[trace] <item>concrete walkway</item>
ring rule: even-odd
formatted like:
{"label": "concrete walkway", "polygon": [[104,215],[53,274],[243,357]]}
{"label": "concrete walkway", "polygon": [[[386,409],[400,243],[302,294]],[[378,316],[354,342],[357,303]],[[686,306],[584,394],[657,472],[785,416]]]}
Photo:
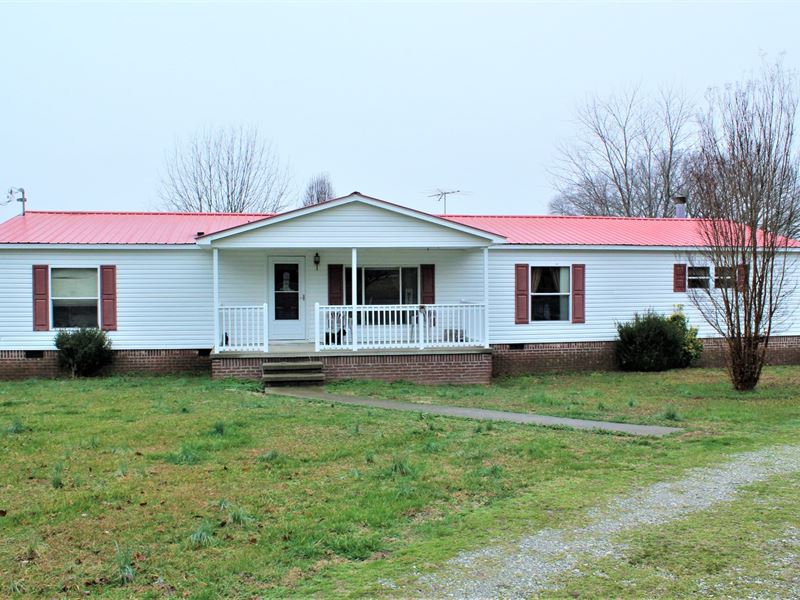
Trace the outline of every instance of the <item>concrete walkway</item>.
{"label": "concrete walkway", "polygon": [[465,407],[424,404],[326,393],[319,388],[303,387],[280,387],[274,388],[266,387],[265,391],[272,394],[309,400],[338,403],[384,409],[431,414],[443,416],[494,421],[502,421],[523,424],[563,427],[585,430],[597,430],[639,436],[659,437],[683,431],[681,428],[632,424],[578,419]]}

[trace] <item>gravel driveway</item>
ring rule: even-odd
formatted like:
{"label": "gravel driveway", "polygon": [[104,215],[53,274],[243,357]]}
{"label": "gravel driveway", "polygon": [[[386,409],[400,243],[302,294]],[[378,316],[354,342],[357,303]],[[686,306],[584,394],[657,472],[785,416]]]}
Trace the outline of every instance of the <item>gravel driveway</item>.
{"label": "gravel driveway", "polygon": [[688,470],[680,480],[658,483],[613,501],[602,509],[595,509],[590,514],[591,522],[588,526],[572,529],[544,529],[508,545],[488,547],[480,550],[461,553],[449,561],[441,572],[420,577],[415,586],[417,593],[425,597],[466,598],[525,598],[553,588],[552,579],[578,567],[583,561],[623,555],[624,549],[615,539],[618,534],[643,526],[663,524],[733,499],[740,488],[766,479],[774,475],[787,474],[800,471],[800,446],[785,445],[737,455],[729,462],[717,466]]}

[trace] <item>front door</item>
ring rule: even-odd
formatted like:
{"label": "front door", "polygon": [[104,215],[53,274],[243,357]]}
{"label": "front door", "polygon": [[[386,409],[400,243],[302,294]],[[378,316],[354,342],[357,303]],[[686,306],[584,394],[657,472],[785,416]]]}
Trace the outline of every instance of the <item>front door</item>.
{"label": "front door", "polygon": [[269,290],[269,338],[273,340],[306,340],[305,318],[304,257],[270,257],[269,262],[268,280]]}

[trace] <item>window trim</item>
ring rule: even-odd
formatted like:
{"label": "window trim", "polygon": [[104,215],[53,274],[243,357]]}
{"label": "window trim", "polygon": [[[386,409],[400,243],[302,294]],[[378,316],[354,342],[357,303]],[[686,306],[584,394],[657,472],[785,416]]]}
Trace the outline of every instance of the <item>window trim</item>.
{"label": "window trim", "polygon": [[[714,265],[714,282],[713,289],[736,289],[737,285],[738,271],[738,267],[730,267],[725,265],[718,266]],[[731,283],[728,285],[717,285],[720,277],[717,273],[718,269],[730,269],[733,273],[725,278]]]}
{"label": "window trim", "polygon": [[[711,289],[713,277],[714,274],[711,265],[694,265],[688,264],[686,271],[686,287],[687,291],[690,289]],[[703,277],[693,277],[690,275],[691,269],[705,269],[707,274]],[[704,286],[691,286],[691,281],[705,281],[706,285]]]}
{"label": "window trim", "polygon": [[[572,324],[572,306],[573,284],[572,264],[563,264],[559,262],[555,262],[550,264],[528,263],[529,307],[529,323],[546,323],[550,324],[561,323]],[[537,293],[533,291],[532,272],[534,268],[546,269],[547,268],[567,268],[569,275],[569,292],[559,292]],[[565,296],[568,298],[567,305],[566,317],[555,320],[534,320],[533,299],[536,296]]]}
{"label": "window trim", "polygon": [[[61,330],[72,331],[80,329],[79,327],[57,327],[54,321],[53,300],[59,300],[70,299],[77,300],[96,300],[97,323],[96,328],[100,329],[102,325],[102,317],[101,313],[102,295],[100,265],[81,265],[69,264],[67,265],[48,265],[48,280],[50,296],[49,301],[49,317],[52,330],[61,331]],[[95,270],[97,274],[97,288],[95,297],[56,297],[53,293],[53,281],[52,274],[54,269],[72,269]]]}
{"label": "window trim", "polygon": [[[383,270],[396,269],[399,271],[398,276],[399,286],[398,297],[400,301],[396,306],[410,306],[421,305],[422,291],[421,268],[421,264],[394,264],[388,265],[360,264],[355,268],[361,272],[361,279],[360,302],[357,302],[357,306],[381,306],[379,305],[368,305],[364,303],[365,298],[364,273],[364,269],[385,269]],[[416,302],[407,304],[402,301],[403,287],[402,270],[406,268],[415,268],[417,271],[417,295]],[[342,273],[343,297],[346,306],[351,304],[346,301],[349,293],[351,295],[351,288],[348,284],[347,279],[348,272],[352,272],[352,265],[345,264]]]}

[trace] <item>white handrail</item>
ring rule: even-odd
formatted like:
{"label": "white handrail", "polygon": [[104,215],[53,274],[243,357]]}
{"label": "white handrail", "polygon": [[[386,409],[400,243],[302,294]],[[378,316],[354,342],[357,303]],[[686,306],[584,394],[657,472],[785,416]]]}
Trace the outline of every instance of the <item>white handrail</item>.
{"label": "white handrail", "polygon": [[481,347],[486,345],[485,305],[477,303],[453,303],[449,304],[362,305],[355,308],[355,314],[351,305],[315,305],[315,351],[337,349],[376,349]]}
{"label": "white handrail", "polygon": [[268,352],[268,305],[265,303],[261,305],[245,306],[222,306],[218,308],[219,330],[219,338],[216,345],[216,351],[221,352],[230,351],[245,352],[249,351],[256,352]]}

